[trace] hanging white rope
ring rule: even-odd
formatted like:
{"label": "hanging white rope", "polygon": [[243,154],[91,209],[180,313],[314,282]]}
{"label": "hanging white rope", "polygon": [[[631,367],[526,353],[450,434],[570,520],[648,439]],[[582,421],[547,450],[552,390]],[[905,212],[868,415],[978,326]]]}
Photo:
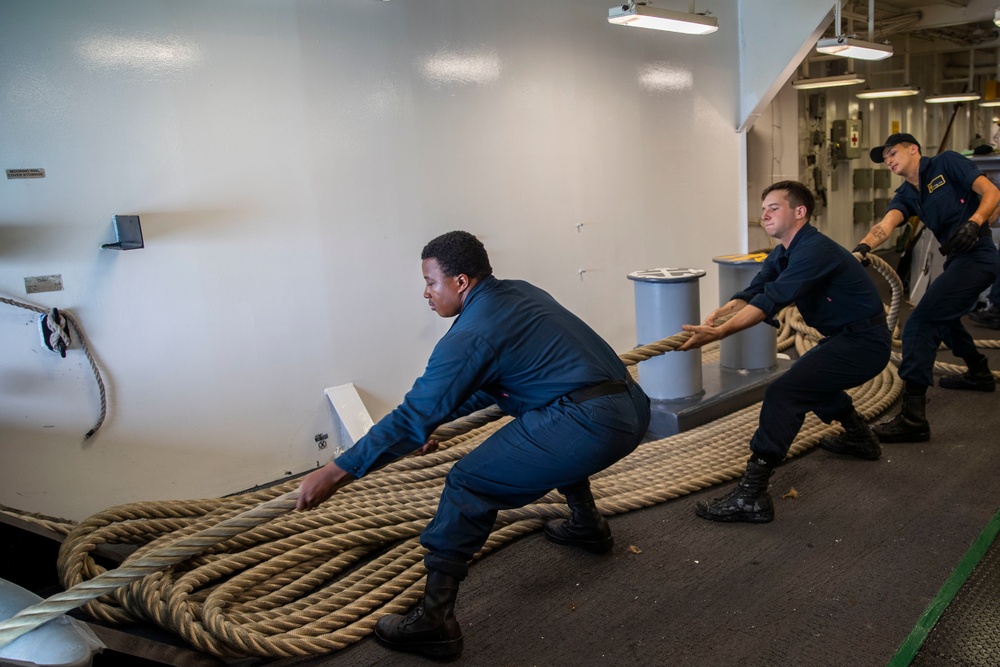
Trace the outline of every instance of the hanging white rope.
{"label": "hanging white rope", "polygon": [[54,308],[49,310],[31,304],[20,302],[10,298],[0,297],[0,302],[16,307],[36,312],[41,314],[39,324],[44,344],[49,349],[59,353],[65,359],[67,349],[71,346],[70,326],[74,330],[93,372],[98,388],[100,396],[100,416],[95,425],[85,434],[84,439],[89,439],[100,429],[105,420],[107,412],[107,398],[105,385],[100,370],[94,357],[90,350],[85,336],[81,327],[66,310],[60,311]]}

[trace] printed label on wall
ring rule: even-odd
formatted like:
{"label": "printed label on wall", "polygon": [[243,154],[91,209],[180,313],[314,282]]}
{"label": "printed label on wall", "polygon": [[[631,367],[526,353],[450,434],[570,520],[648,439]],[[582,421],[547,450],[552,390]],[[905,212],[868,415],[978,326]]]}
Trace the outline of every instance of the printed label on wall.
{"label": "printed label on wall", "polygon": [[20,179],[45,178],[45,171],[41,168],[27,168],[25,169],[6,169],[7,180]]}
{"label": "printed label on wall", "polygon": [[7,169],[7,180],[9,181],[18,178],[45,178],[45,169]]}
{"label": "printed label on wall", "polygon": [[28,294],[43,292],[62,291],[63,287],[61,275],[50,275],[46,276],[24,277],[25,289]]}

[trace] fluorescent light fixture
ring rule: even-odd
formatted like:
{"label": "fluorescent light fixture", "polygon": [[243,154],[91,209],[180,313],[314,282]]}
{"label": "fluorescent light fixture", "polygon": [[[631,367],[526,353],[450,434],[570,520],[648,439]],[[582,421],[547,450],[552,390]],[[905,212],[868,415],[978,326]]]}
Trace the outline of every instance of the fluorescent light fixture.
{"label": "fluorescent light fixture", "polygon": [[860,99],[877,99],[901,97],[912,96],[919,94],[920,90],[913,86],[903,86],[899,87],[876,89],[866,89],[856,94],[856,97]]}
{"label": "fluorescent light fixture", "polygon": [[801,78],[793,81],[792,86],[797,89],[802,90],[852,85],[864,83],[865,79],[859,75],[852,73],[842,75],[810,78]]}
{"label": "fluorescent light fixture", "polygon": [[981,107],[1000,107],[1000,99],[995,99],[993,100],[983,101],[979,101],[978,106]]}
{"label": "fluorescent light fixture", "polygon": [[630,3],[610,8],[608,12],[608,21],[613,24],[654,29],[688,34],[703,35],[715,32],[718,28],[717,18],[713,16],[662,9],[640,4]]}
{"label": "fluorescent light fixture", "polygon": [[834,55],[864,60],[881,60],[894,55],[891,45],[865,41],[846,36],[839,36],[818,40],[816,47],[817,52],[829,55]]}
{"label": "fluorescent light fixture", "polygon": [[929,96],[924,99],[924,102],[930,104],[940,104],[958,102],[975,101],[980,99],[980,94],[975,92],[967,93],[948,94]]}
{"label": "fluorescent light fixture", "polygon": [[995,12],[993,21],[996,26],[1000,27],[1000,9],[996,9]]}

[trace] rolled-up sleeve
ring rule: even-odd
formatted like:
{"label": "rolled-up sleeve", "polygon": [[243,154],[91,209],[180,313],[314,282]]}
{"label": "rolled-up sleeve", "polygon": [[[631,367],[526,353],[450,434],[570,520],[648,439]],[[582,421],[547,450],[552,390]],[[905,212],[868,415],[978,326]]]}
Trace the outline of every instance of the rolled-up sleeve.
{"label": "rolled-up sleeve", "polygon": [[767,315],[766,322],[774,326],[773,314],[777,312],[770,298],[766,293],[766,287],[778,278],[780,272],[778,268],[778,258],[783,255],[780,249],[771,252],[763,263],[760,270],[747,288],[733,295],[732,299],[742,300],[762,310]]}

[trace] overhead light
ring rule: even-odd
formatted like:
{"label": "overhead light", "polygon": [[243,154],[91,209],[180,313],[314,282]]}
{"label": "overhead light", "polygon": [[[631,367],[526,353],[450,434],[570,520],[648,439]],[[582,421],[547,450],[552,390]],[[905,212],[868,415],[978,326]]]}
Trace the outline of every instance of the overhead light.
{"label": "overhead light", "polygon": [[958,102],[975,101],[980,99],[980,94],[975,92],[971,92],[969,93],[945,94],[925,97],[924,102],[930,104],[940,104]]}
{"label": "overhead light", "polygon": [[978,101],[981,97],[980,93],[974,91],[975,55],[975,49],[969,49],[969,73],[968,80],[964,88],[964,92],[959,93],[941,94],[925,97],[924,102],[930,104],[939,104],[965,102]]}
{"label": "overhead light", "polygon": [[919,88],[912,86],[902,86],[898,87],[877,89],[867,89],[854,95],[860,99],[877,99],[901,97],[918,95],[920,91]]}
{"label": "overhead light", "polygon": [[981,101],[978,104],[979,107],[1000,107],[1000,99],[993,99],[995,100]]}
{"label": "overhead light", "polygon": [[608,12],[608,22],[614,24],[698,35],[710,34],[718,30],[718,22],[716,17],[707,15],[662,9],[632,2],[610,8]]}
{"label": "overhead light", "polygon": [[822,39],[817,42],[816,48],[817,52],[829,55],[834,55],[864,60],[880,60],[891,57],[893,53],[891,45],[866,41],[842,35],[837,37]]}
{"label": "overhead light", "polygon": [[887,44],[879,44],[874,41],[874,0],[869,0],[868,41],[859,39],[854,35],[848,36],[841,32],[841,0],[835,0],[835,37],[822,39],[817,42],[816,50],[820,53],[864,60],[881,60],[892,56],[893,52],[891,45]]}
{"label": "overhead light", "polygon": [[1000,27],[1000,9],[996,9],[995,12],[993,21],[996,26]]}
{"label": "overhead light", "polygon": [[792,86],[797,89],[801,90],[852,85],[864,83],[865,79],[859,75],[851,73],[840,75],[823,77],[807,78],[801,78],[793,81]]}
{"label": "overhead light", "polygon": [[[904,85],[893,87],[887,87],[875,89],[868,88],[856,94],[856,97],[860,99],[880,99],[911,96],[917,95],[921,92],[919,88],[908,83],[904,83]],[[910,81],[910,70],[909,66],[910,60],[910,36],[907,34],[905,38],[903,78],[902,81],[906,82]],[[872,66],[868,65],[869,73]]]}

